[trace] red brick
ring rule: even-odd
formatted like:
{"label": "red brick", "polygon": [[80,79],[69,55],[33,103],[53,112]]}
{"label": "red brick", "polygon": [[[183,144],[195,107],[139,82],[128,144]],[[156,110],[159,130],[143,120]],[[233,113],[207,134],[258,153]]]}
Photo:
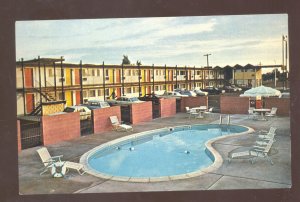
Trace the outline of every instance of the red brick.
{"label": "red brick", "polygon": [[204,106],[208,107],[208,97],[206,96],[199,96],[195,97],[182,97],[181,100],[181,112],[185,112],[187,110],[184,108],[188,107],[190,108]]}
{"label": "red brick", "polygon": [[120,122],[121,118],[121,111],[120,106],[113,106],[115,107],[104,108],[93,110],[94,131],[94,133],[98,133],[112,130],[112,125],[110,120],[110,116],[117,116]]}
{"label": "red brick", "polygon": [[64,114],[52,116],[44,116],[43,115],[41,124],[42,126],[43,143],[44,145],[48,145],[58,143],[62,141],[74,139],[80,137],[80,117],[79,113],[66,113],[68,114]]}
{"label": "red brick", "polygon": [[151,121],[152,119],[152,102],[150,101],[146,102],[140,103],[135,103],[130,105],[131,111],[131,123],[134,124],[141,122]]}
{"label": "red brick", "polygon": [[273,98],[269,97],[271,98],[264,98],[265,108],[270,108],[275,107],[279,108],[277,110],[277,115],[288,116],[290,115],[290,98]]}
{"label": "red brick", "polygon": [[249,98],[247,97],[226,96],[220,96],[220,109],[222,114],[248,114],[249,104]]}
{"label": "red brick", "polygon": [[161,100],[160,98],[160,110],[161,118],[175,116],[176,114],[176,100],[175,98],[171,98],[167,99],[162,98]]}

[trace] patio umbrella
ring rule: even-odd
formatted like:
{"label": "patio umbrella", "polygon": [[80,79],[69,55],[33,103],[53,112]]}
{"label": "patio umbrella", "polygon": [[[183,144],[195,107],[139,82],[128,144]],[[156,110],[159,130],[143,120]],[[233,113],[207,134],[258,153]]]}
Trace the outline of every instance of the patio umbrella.
{"label": "patio umbrella", "polygon": [[244,92],[244,94],[239,95],[242,97],[254,97],[258,96],[265,97],[276,96],[280,96],[281,94],[281,92],[275,89],[268,87],[261,85],[263,86],[256,87],[248,90]]}

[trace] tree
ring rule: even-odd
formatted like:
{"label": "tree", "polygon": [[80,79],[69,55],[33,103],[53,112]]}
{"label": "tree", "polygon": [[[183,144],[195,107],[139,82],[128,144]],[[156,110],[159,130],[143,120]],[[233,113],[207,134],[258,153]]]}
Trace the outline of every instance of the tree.
{"label": "tree", "polygon": [[137,60],[136,65],[138,66],[142,65],[141,61],[139,60]]}
{"label": "tree", "polygon": [[130,65],[130,61],[127,55],[123,55],[123,57],[122,64],[129,65]]}

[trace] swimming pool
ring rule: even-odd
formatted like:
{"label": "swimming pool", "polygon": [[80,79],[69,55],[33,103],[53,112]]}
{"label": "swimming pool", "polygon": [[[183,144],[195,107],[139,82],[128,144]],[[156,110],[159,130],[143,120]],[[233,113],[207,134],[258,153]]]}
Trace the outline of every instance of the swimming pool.
{"label": "swimming pool", "polygon": [[182,179],[200,175],[204,172],[219,167],[222,163],[222,158],[214,149],[211,144],[217,139],[239,134],[244,134],[250,132],[250,128],[244,126],[232,125],[206,124],[208,125],[187,125],[148,131],[123,137],[101,145],[93,149],[82,156],[80,161],[88,168],[88,173],[104,178],[113,180],[139,182],[162,181],[177,179]]}

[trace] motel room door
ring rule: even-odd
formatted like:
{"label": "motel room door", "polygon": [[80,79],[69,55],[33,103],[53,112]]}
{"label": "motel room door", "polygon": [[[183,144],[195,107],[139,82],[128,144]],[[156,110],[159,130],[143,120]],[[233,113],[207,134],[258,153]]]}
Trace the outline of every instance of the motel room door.
{"label": "motel room door", "polygon": [[[25,68],[24,71],[25,88],[33,88],[33,69],[31,68]],[[32,94],[27,93],[29,94],[26,94],[25,99],[24,97],[26,104],[26,113],[31,113],[33,111],[34,107],[34,94],[30,93]]]}

